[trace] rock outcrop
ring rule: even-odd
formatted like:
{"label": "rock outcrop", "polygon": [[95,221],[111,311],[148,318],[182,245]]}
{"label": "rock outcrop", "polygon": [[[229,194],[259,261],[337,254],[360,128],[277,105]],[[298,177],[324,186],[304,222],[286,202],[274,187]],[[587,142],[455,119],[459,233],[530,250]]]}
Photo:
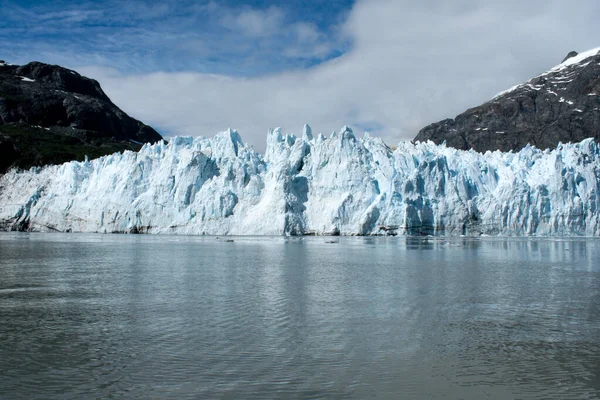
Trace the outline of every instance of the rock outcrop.
{"label": "rock outcrop", "polygon": [[160,141],[162,137],[152,128],[129,116],[115,105],[102,90],[98,82],[80,75],[76,72],[59,66],[34,62],[21,66],[16,66],[0,62],[0,173],[4,173],[10,167],[26,168],[75,160],[83,160],[86,155],[93,158],[124,150],[139,150],[144,143]]}

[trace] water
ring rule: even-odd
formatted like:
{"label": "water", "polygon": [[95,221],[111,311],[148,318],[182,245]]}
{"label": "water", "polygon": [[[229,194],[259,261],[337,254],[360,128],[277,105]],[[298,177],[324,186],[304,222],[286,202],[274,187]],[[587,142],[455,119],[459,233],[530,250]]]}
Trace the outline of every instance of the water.
{"label": "water", "polygon": [[402,398],[413,399],[600,399],[600,239],[480,239],[428,240],[396,238],[339,238],[339,243],[326,243],[327,238],[236,238],[234,243],[215,238],[189,237],[34,234],[0,234],[0,399],[84,399],[107,398],[152,399]]}

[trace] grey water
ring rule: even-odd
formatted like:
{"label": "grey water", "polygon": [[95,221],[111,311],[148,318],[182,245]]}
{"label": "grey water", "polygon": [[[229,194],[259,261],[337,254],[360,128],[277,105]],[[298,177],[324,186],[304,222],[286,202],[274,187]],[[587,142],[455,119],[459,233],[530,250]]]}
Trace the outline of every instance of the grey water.
{"label": "grey water", "polygon": [[0,234],[0,399],[304,399],[315,398],[342,399],[600,399],[600,239],[495,239],[335,238],[278,238],[235,237],[231,243],[216,237],[50,234]]}

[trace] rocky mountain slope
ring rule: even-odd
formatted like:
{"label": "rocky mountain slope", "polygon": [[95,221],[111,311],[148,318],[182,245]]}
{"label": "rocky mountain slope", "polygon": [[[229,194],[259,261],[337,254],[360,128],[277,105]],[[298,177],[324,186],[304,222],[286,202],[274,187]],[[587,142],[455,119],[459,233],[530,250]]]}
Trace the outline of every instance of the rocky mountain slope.
{"label": "rocky mountain slope", "polygon": [[76,72],[59,66],[34,62],[21,66],[13,65],[0,61],[0,174],[12,167],[26,169],[32,166],[60,163],[73,160],[83,160],[86,155],[93,158],[124,150],[139,150],[143,143],[160,141],[161,137],[154,129],[129,116],[112,103],[96,81],[82,76]]}
{"label": "rocky mountain slope", "polygon": [[423,128],[416,137],[417,142],[430,140],[438,144],[446,141],[446,145],[459,149],[472,149],[482,152],[489,150],[518,151],[529,143],[541,149],[555,148],[558,143],[578,142],[591,136],[600,142],[600,48],[580,54],[572,51],[563,62],[550,70],[524,83],[499,94],[491,100],[479,106],[468,110],[453,119],[447,119]]}

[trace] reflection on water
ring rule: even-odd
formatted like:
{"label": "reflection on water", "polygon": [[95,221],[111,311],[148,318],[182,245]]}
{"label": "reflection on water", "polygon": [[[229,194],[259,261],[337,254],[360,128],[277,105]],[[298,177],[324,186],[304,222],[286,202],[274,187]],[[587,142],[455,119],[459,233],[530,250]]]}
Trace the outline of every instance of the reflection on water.
{"label": "reflection on water", "polygon": [[191,398],[386,398],[541,399],[598,398],[600,389],[600,241],[589,239],[487,239],[339,238],[339,243],[326,243],[325,238],[238,238],[232,243],[214,238],[182,237],[34,234],[1,234],[0,239],[0,399]]}

